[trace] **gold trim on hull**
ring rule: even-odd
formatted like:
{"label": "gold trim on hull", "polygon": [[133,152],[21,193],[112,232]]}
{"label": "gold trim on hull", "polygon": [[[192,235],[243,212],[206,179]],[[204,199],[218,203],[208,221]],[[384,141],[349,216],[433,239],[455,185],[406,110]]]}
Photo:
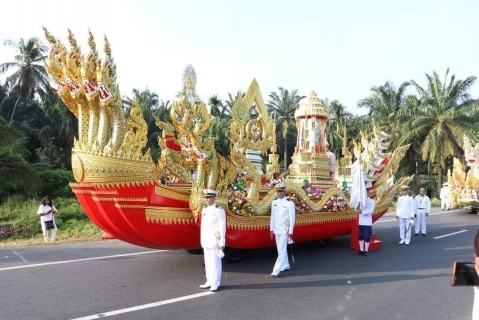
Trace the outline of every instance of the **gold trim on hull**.
{"label": "gold trim on hull", "polygon": [[106,198],[92,197],[92,200],[96,202],[137,202],[147,202],[147,198]]}
{"label": "gold trim on hull", "polygon": [[155,186],[155,194],[161,196],[172,199],[187,202],[189,202],[190,196],[189,194],[182,193],[170,188],[163,186]]}
{"label": "gold trim on hull", "polygon": [[145,211],[146,220],[149,222],[153,222],[163,224],[169,224],[190,225],[195,223],[193,216],[190,210],[186,209],[172,208],[164,208],[160,209],[152,208],[146,208]]}

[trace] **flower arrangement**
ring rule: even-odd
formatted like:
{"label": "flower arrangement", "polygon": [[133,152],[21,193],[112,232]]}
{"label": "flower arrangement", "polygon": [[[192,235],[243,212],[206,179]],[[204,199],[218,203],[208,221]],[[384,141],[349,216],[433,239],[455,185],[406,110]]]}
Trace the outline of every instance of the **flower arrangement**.
{"label": "flower arrangement", "polygon": [[342,191],[345,196],[349,196],[351,194],[351,190],[350,187],[346,187],[342,188]]}
{"label": "flower arrangement", "polygon": [[307,182],[304,182],[301,186],[301,187],[309,197],[321,197],[324,193],[319,187]]}
{"label": "flower arrangement", "polygon": [[296,210],[296,214],[300,214],[311,213],[312,211],[312,207],[309,206],[306,202],[306,201],[299,199],[296,194],[288,192],[287,191],[286,197],[289,201],[293,201],[295,205]]}
{"label": "flower arrangement", "polygon": [[338,212],[347,211],[349,207],[348,208],[348,204],[347,200],[340,196],[331,196],[331,198],[326,202],[321,211],[324,212]]}
{"label": "flower arrangement", "polygon": [[250,203],[247,198],[248,188],[243,188],[242,180],[238,180],[228,186],[228,193],[230,194],[228,198],[228,212],[241,216],[249,217],[254,216],[257,212],[257,208]]}

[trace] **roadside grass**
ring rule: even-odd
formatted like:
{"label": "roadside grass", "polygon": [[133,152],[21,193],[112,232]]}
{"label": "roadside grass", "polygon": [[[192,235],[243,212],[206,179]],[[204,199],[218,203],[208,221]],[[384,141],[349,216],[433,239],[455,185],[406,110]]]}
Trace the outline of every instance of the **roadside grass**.
{"label": "roadside grass", "polygon": [[[26,199],[21,196],[11,196],[5,202],[0,205],[0,248],[28,246],[44,244],[39,217],[36,213],[41,202],[36,199]],[[58,230],[55,243],[73,243],[100,240],[104,233],[90,221],[80,206],[75,198],[60,198],[52,200],[59,213],[55,216],[55,220]]]}

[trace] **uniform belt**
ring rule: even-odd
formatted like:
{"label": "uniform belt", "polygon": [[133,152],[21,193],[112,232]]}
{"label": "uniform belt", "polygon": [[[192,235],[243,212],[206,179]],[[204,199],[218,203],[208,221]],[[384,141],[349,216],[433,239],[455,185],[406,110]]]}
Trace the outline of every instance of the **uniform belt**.
{"label": "uniform belt", "polygon": [[417,208],[420,209],[427,209],[425,208]]}

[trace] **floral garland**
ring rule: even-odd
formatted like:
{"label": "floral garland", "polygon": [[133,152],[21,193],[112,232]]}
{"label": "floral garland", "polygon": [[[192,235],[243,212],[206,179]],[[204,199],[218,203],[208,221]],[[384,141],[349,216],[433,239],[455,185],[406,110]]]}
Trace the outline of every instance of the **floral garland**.
{"label": "floral garland", "polygon": [[321,210],[323,212],[339,212],[348,211],[349,209],[348,203],[347,200],[340,196],[331,196],[331,197],[326,203]]}
{"label": "floral garland", "polygon": [[[228,186],[228,212],[241,216],[247,217],[251,217],[256,215],[258,211],[257,207],[252,205],[248,200],[247,196],[248,188],[243,186],[242,180],[237,180]],[[348,201],[344,198],[340,196],[332,196],[325,204],[321,210],[321,212],[340,212],[349,210]],[[286,199],[295,203],[296,214],[303,214],[312,213],[313,211],[312,207],[308,204],[306,200],[302,200],[293,192],[286,192]],[[324,193],[321,189],[306,182],[302,186],[303,190],[311,197],[313,196],[320,197],[324,195]],[[274,186],[269,186],[269,190]]]}
{"label": "floral garland", "polygon": [[299,199],[296,194],[289,192],[286,193],[286,197],[289,201],[293,201],[295,205],[296,213],[297,214],[313,213],[312,212],[312,207],[307,204],[306,201]]}

